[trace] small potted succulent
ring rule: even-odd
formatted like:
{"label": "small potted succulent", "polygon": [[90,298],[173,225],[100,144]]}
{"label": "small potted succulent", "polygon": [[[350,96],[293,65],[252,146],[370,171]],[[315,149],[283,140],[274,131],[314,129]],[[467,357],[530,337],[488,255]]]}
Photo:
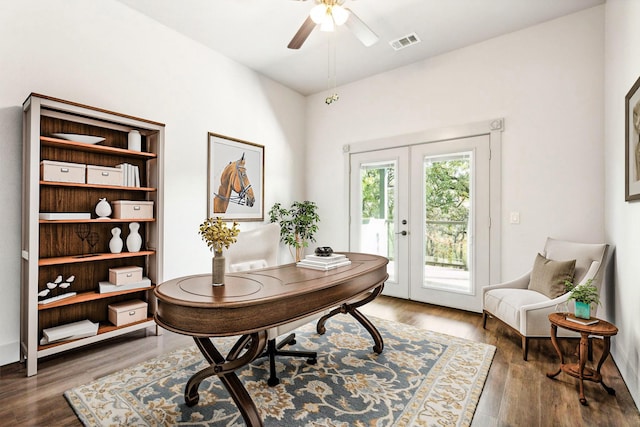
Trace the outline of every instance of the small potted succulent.
{"label": "small potted succulent", "polygon": [[600,304],[600,300],[598,288],[592,284],[593,279],[588,279],[583,285],[575,285],[569,281],[565,281],[565,287],[570,293],[569,300],[573,299],[575,302],[575,315],[577,318],[590,319],[591,311],[591,304]]}
{"label": "small potted succulent", "polygon": [[224,285],[225,261],[222,251],[224,247],[228,249],[231,244],[236,242],[239,232],[238,223],[234,221],[230,229],[221,217],[206,219],[199,227],[199,233],[210,249],[215,253],[212,262],[212,285],[217,286]]}

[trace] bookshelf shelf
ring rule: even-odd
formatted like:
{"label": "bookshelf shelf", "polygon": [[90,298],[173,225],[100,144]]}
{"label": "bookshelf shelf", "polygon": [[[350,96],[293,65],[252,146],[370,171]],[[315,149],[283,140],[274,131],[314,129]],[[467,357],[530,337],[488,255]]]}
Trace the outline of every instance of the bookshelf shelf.
{"label": "bookshelf shelf", "polygon": [[38,304],[38,310],[46,310],[70,305],[83,303],[123,295],[145,291],[152,289],[147,287],[109,293],[100,293],[97,291],[84,292],[68,298],[63,299],[47,304]]}

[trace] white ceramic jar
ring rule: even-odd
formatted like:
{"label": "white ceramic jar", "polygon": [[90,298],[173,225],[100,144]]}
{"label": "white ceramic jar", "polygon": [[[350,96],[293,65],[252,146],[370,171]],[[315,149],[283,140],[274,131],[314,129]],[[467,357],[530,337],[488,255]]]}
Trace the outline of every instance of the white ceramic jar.
{"label": "white ceramic jar", "polygon": [[131,130],[128,134],[128,149],[134,151],[141,151],[141,134],[136,130]]}

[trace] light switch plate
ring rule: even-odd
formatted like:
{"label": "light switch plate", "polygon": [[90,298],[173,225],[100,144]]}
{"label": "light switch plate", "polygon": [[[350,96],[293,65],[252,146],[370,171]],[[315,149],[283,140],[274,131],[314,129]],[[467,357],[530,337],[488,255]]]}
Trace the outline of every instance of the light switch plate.
{"label": "light switch plate", "polygon": [[510,223],[513,224],[519,224],[520,222],[520,216],[519,212],[511,212],[510,215]]}

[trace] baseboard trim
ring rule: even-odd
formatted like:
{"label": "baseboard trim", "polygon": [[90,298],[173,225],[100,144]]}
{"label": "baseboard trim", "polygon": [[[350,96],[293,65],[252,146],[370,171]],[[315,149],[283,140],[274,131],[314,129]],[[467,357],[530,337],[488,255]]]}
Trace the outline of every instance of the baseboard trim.
{"label": "baseboard trim", "polygon": [[13,363],[18,362],[20,357],[19,350],[19,341],[9,342],[11,343],[0,344],[0,366],[2,366]]}
{"label": "baseboard trim", "polygon": [[630,362],[626,352],[614,342],[611,348],[611,354],[629,391],[638,409],[640,409],[640,373],[637,369],[637,366],[633,366]]}

